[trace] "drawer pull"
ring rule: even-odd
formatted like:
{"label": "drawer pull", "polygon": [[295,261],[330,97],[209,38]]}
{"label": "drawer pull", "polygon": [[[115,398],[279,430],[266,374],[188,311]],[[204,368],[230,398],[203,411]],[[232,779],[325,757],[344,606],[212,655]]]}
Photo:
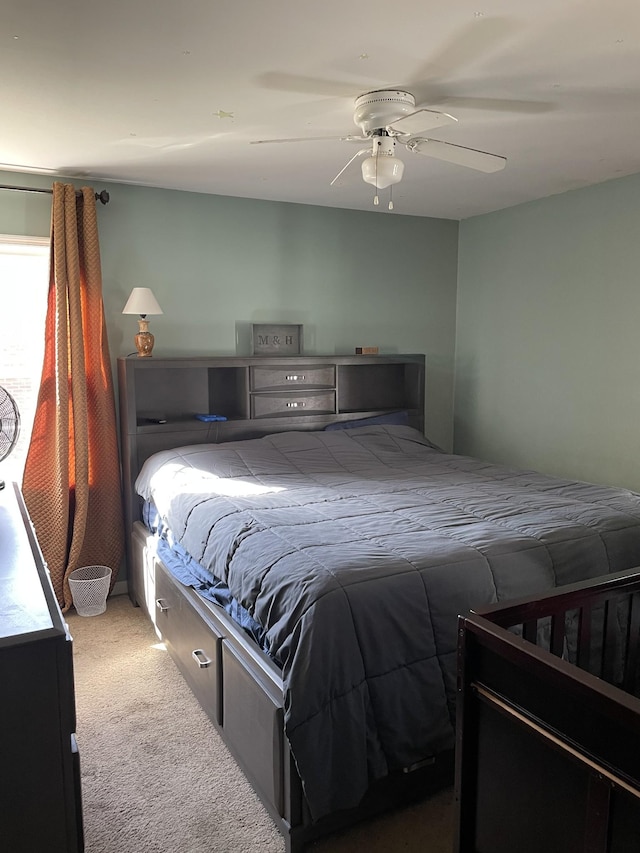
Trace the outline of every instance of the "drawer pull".
{"label": "drawer pull", "polygon": [[290,375],[286,375],[286,380],[289,381],[303,381],[306,379],[306,375],[301,375],[294,374]]}
{"label": "drawer pull", "polygon": [[287,408],[302,408],[306,406],[305,402],[287,402],[286,405]]}
{"label": "drawer pull", "polygon": [[164,599],[158,598],[155,603],[156,603],[156,607],[161,611],[159,612],[166,612],[170,609],[169,605],[167,605]]}
{"label": "drawer pull", "polygon": [[207,658],[204,651],[201,649],[196,649],[192,651],[192,657],[196,662],[199,668],[206,668],[212,663],[211,659]]}

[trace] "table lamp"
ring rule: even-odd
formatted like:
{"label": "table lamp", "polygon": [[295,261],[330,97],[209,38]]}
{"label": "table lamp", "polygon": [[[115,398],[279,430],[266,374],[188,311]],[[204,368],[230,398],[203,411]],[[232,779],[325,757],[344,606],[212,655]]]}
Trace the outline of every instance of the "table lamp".
{"label": "table lamp", "polygon": [[134,287],[122,312],[124,314],[138,314],[139,330],[135,337],[135,344],[139,357],[151,357],[154,344],[154,336],[149,330],[149,321],[146,319],[147,315],[157,315],[163,313],[151,289],[146,287]]}

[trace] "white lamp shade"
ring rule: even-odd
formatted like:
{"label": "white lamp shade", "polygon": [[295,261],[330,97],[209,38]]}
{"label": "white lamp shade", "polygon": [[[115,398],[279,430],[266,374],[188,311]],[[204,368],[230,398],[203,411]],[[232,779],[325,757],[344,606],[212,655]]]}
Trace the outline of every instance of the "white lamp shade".
{"label": "white lamp shade", "polygon": [[362,174],[364,181],[374,186],[379,189],[383,189],[393,184],[400,182],[403,176],[404,166],[403,162],[395,157],[384,154],[378,154],[375,156],[368,157],[362,164]]}
{"label": "white lamp shade", "polygon": [[151,289],[144,287],[135,287],[132,291],[122,312],[124,314],[149,315],[164,314],[158,303]]}

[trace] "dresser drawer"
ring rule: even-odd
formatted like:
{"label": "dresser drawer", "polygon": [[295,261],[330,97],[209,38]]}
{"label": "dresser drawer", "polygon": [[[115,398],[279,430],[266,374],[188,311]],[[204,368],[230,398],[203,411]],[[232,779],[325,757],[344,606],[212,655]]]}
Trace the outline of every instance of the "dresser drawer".
{"label": "dresser drawer", "polygon": [[280,391],[294,388],[319,389],[331,389],[335,387],[336,378],[335,365],[318,365],[314,366],[285,367],[281,368],[254,366],[250,366],[250,390],[255,391],[267,390]]}
{"label": "dresser drawer", "polygon": [[335,412],[335,391],[303,391],[301,388],[299,393],[291,392],[287,393],[267,392],[251,395],[251,418],[257,418],[297,416],[320,414],[330,414]]}
{"label": "dresser drawer", "polygon": [[171,655],[202,707],[212,720],[220,726],[222,720],[221,693],[221,634],[196,611],[184,594],[162,566],[158,566],[156,573],[156,626],[160,631]]}

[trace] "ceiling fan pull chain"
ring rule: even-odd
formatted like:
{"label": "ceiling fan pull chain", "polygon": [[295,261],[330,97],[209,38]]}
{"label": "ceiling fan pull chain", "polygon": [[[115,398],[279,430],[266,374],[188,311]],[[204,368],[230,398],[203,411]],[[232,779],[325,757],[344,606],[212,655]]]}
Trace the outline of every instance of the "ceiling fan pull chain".
{"label": "ceiling fan pull chain", "polygon": [[376,193],[373,200],[373,204],[376,206],[379,205],[379,198],[377,194],[378,193]]}
{"label": "ceiling fan pull chain", "polygon": [[392,184],[389,188],[389,201],[388,208],[390,211],[394,209],[392,194],[393,192],[393,186]]}

